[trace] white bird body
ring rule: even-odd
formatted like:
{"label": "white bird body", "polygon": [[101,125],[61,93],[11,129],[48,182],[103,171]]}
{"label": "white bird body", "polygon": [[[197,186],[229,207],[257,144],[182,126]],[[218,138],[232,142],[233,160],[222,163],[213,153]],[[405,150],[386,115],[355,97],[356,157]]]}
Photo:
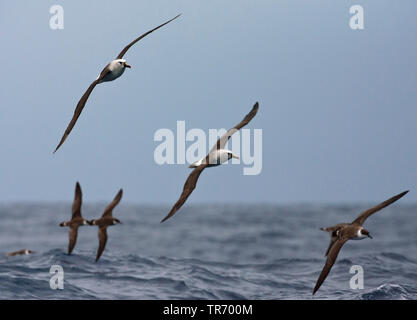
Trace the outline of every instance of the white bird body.
{"label": "white bird body", "polygon": [[228,161],[229,159],[234,158],[239,159],[239,157],[233,154],[232,151],[225,149],[219,149],[213,151],[207,156],[197,161],[190,165],[190,168],[195,168],[202,164],[206,164],[207,162],[207,158],[209,159],[208,162],[208,167],[211,167],[220,165]]}
{"label": "white bird body", "polygon": [[[100,83],[105,82],[112,81],[116,79],[122,75],[127,67],[131,67],[126,64],[126,60],[124,59],[115,59],[109,63],[107,67],[109,71],[99,82]],[[100,75],[96,78],[99,79]]]}

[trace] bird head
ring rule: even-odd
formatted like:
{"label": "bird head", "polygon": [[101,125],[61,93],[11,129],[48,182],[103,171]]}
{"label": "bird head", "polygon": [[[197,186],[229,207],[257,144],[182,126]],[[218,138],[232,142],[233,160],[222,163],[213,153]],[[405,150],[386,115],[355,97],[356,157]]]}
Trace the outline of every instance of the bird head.
{"label": "bird head", "polygon": [[118,59],[116,60],[117,62],[118,63],[125,68],[128,67],[126,68],[131,68],[131,67],[128,63],[127,65],[127,61],[124,59]]}
{"label": "bird head", "polygon": [[113,218],[113,225],[117,224],[121,224],[121,221],[119,219]]}
{"label": "bird head", "polygon": [[360,233],[365,236],[369,237],[369,238],[373,239],[368,230],[364,229],[361,229]]}
{"label": "bird head", "polygon": [[234,152],[230,151],[227,151],[228,155],[228,159],[230,160],[232,158],[236,159],[240,159],[239,156],[238,156],[232,153]]}

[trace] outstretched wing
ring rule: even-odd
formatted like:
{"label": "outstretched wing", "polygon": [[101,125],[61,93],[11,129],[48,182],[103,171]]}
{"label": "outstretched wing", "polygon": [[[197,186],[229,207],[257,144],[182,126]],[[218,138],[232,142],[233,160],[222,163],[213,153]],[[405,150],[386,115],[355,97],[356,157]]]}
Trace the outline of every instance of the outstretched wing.
{"label": "outstretched wing", "polygon": [[111,217],[113,209],[117,206],[121,199],[123,194],[123,190],[121,188],[118,193],[113,200],[106,208],[102,216],[103,217],[107,217],[105,216]]}
{"label": "outstretched wing", "polygon": [[327,257],[330,250],[335,242],[336,242],[337,238],[336,236],[331,236],[330,238],[330,242],[325,254],[325,257]]}
{"label": "outstretched wing", "polygon": [[82,191],[79,182],[76,183],[76,184],[74,200],[72,208],[72,219],[74,219],[76,217],[81,217],[82,196]]}
{"label": "outstretched wing", "polygon": [[79,101],[74,112],[74,114],[64,133],[64,134],[61,139],[61,140],[55,150],[54,153],[58,150],[65,141],[69,135],[76,123],[89,97],[91,93],[95,87],[103,78],[110,70],[108,68],[108,64],[102,71],[98,78],[92,83],[91,84],[87,90],[83,95]]}
{"label": "outstretched wing", "polygon": [[324,228],[320,228],[320,230],[324,231],[329,232],[330,238],[330,242],[325,254],[325,256],[327,256],[331,248],[338,238],[338,230],[339,230],[343,227],[347,226],[349,224],[347,223],[339,223],[339,224],[329,227]]}
{"label": "outstretched wing", "polygon": [[330,271],[338,255],[340,250],[344,244],[349,238],[345,237],[344,238],[340,238],[334,243],[329,252],[327,256],[327,259],[324,267],[318,279],[313,291],[313,296],[315,293],[320,287],[326,278]]}
{"label": "outstretched wing", "polygon": [[125,47],[119,54],[116,59],[121,59],[131,46],[132,46],[137,42],[151,33],[156,30],[167,24],[180,16],[182,14],[180,14],[178,15],[166,22],[151,30],[143,34],[134,40]]}
{"label": "outstretched wing", "polygon": [[388,206],[402,197],[409,192],[407,190],[395,196],[394,196],[387,200],[381,203],[376,206],[365,211],[358,216],[352,223],[353,224],[357,224],[362,225],[368,217],[374,213],[379,211],[384,208]]}
{"label": "outstretched wing", "polygon": [[168,215],[161,221],[161,223],[165,221],[174,215],[182,206],[186,201],[195,188],[199,177],[201,173],[207,166],[207,164],[201,164],[201,165],[195,168],[191,173],[185,182],[181,196],[172,208]]}
{"label": "outstretched wing", "polygon": [[253,107],[251,111],[245,116],[243,120],[234,127],[228,130],[217,142],[210,151],[209,154],[216,150],[223,149],[230,138],[233,134],[249,123],[256,114],[258,112],[259,106],[258,102],[256,102]]}
{"label": "outstretched wing", "polygon": [[70,227],[69,230],[69,241],[68,250],[68,254],[72,254],[70,253],[72,252],[77,240],[78,231],[78,227]]}
{"label": "outstretched wing", "polygon": [[99,228],[98,233],[99,243],[99,247],[97,253],[96,259],[95,261],[97,262],[105,248],[107,240],[107,229],[105,228]]}

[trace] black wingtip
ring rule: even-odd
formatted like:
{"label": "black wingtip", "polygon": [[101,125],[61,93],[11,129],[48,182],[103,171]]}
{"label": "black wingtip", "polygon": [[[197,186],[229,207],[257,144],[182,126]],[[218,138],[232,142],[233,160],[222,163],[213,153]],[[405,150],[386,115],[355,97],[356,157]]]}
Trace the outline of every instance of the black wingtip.
{"label": "black wingtip", "polygon": [[120,198],[120,201],[122,199],[123,195],[123,189],[121,188],[118,192],[116,196],[116,198]]}
{"label": "black wingtip", "polygon": [[174,216],[174,215],[178,210],[177,208],[174,212],[172,209],[170,213],[169,211],[169,213],[166,217],[162,219],[160,223],[162,223],[170,218]]}
{"label": "black wingtip", "polygon": [[66,137],[63,137],[60,142],[57,146],[56,148],[53,152],[54,155],[62,145],[66,139]]}
{"label": "black wingtip", "polygon": [[163,223],[164,222],[173,216],[173,214],[168,214],[167,216],[160,221],[160,223]]}
{"label": "black wingtip", "polygon": [[313,295],[317,292],[320,287],[321,286],[317,286],[317,283],[313,290],[312,295]]}
{"label": "black wingtip", "polygon": [[394,198],[396,199],[394,200],[399,200],[401,198],[409,192],[409,190],[405,190],[407,191],[404,191],[393,197]]}

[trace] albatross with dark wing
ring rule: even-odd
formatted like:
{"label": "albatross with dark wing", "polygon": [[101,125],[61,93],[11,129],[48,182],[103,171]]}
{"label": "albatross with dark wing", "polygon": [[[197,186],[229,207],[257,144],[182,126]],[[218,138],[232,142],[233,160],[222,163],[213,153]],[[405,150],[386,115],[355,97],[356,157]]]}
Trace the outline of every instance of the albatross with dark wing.
{"label": "albatross with dark wing", "polygon": [[106,208],[101,218],[99,219],[94,219],[90,221],[90,225],[97,225],[99,229],[98,230],[99,246],[96,257],[96,262],[98,261],[101,255],[105,248],[107,240],[107,227],[113,225],[122,223],[120,221],[112,216],[113,209],[117,206],[121,199],[123,194],[123,190],[121,188],[120,190],[114,199]]}
{"label": "albatross with dark wing", "polygon": [[154,31],[158,29],[172,21],[180,16],[180,14],[175,17],[153,29],[143,34],[127,45],[119,54],[116,59],[110,62],[102,71],[95,81],[91,83],[91,84],[79,101],[77,105],[72,119],[67,127],[64,134],[54,152],[55,153],[61,146],[65,141],[72,130],[82,111],[91,93],[97,84],[114,80],[121,76],[124,72],[126,68],[131,68],[123,57],[130,47],[131,47],[137,42]]}
{"label": "albatross with dark wing", "polygon": [[374,207],[367,210],[362,213],[351,223],[341,223],[331,227],[323,228],[320,229],[330,233],[330,243],[325,255],[327,258],[325,265],[318,279],[313,291],[313,295],[316,293],[326,278],[335,262],[341,248],[349,240],[361,240],[368,237],[372,238],[368,230],[364,229],[362,225],[369,216],[376,212],[377,212],[393,203],[409,192],[405,191],[381,203]]}
{"label": "albatross with dark wing", "polygon": [[239,159],[239,157],[233,154],[230,150],[224,149],[228,141],[233,134],[249,123],[258,111],[259,105],[257,101],[252,109],[244,118],[241,122],[234,127],[228,130],[217,142],[207,155],[202,159],[190,165],[190,168],[194,168],[186,181],[181,195],[179,199],[172,208],[168,215],[161,221],[161,223],[173,216],[181,207],[196,187],[197,181],[201,173],[205,168],[217,166],[222,164],[233,158]]}
{"label": "albatross with dark wing", "polygon": [[82,196],[82,191],[79,182],[76,183],[75,194],[72,209],[72,217],[70,221],[60,223],[60,227],[69,227],[69,237],[68,254],[70,254],[75,246],[77,240],[78,230],[80,226],[88,225],[90,223],[85,219],[81,216]]}

